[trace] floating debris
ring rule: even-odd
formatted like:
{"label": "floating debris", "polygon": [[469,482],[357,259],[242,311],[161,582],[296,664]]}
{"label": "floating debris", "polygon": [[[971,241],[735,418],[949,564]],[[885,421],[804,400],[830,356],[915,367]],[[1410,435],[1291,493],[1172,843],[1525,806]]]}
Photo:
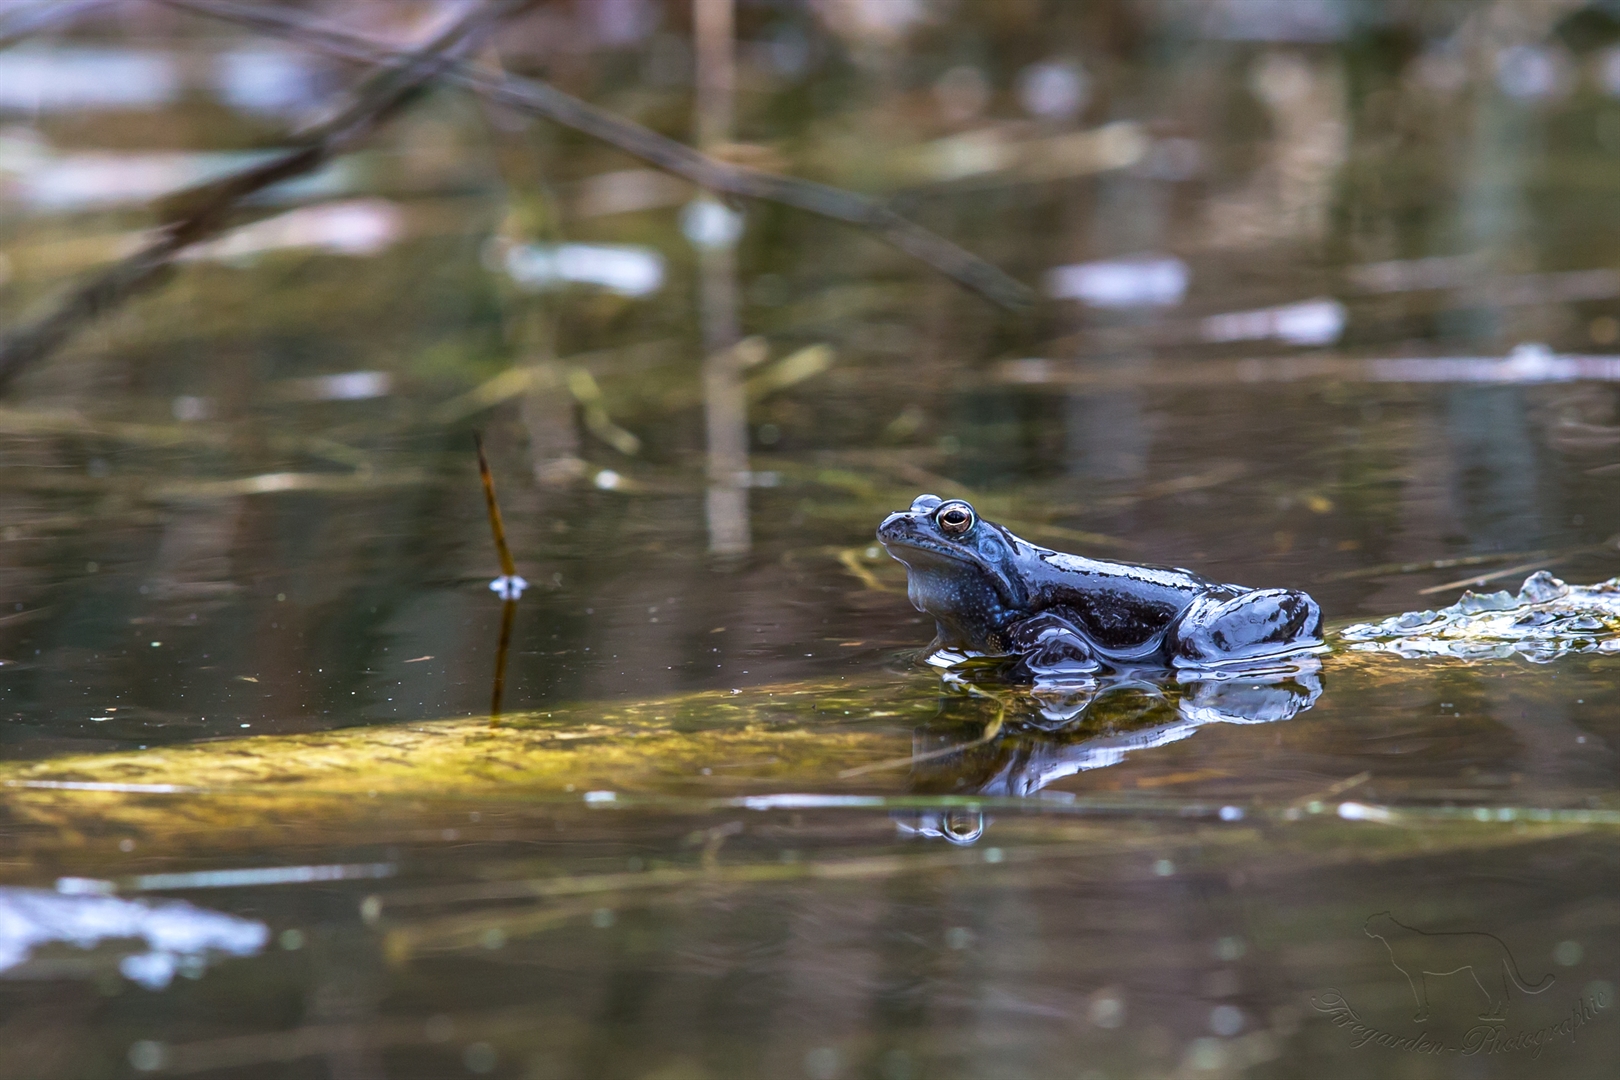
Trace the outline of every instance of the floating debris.
{"label": "floating debris", "polygon": [[212,240],[189,248],[178,256],[179,261],[245,262],[265,252],[291,250],[312,250],[344,256],[371,256],[386,250],[405,234],[404,212],[398,204],[385,199],[369,198],[337,201],[302,207],[234,229]]}
{"label": "floating debris", "polygon": [[679,217],[681,230],[690,243],[701,249],[722,250],[734,246],[742,235],[745,225],[743,215],[732,210],[710,197],[701,196],[684,206]]}
{"label": "floating debris", "polygon": [[272,473],[224,480],[184,480],[156,484],[145,490],[145,497],[154,501],[185,501],[292,492],[351,493],[370,491],[377,488],[415,485],[427,481],[420,471],[403,470],[397,473],[384,474],[361,471],[350,473]]}
{"label": "floating debris", "polygon": [[1094,128],[1032,138],[1020,138],[1016,127],[990,126],[940,138],[897,155],[898,172],[905,183],[1029,183],[1072,178],[1134,166],[1146,156],[1153,142],[1140,125],[1130,121],[1117,121]]}
{"label": "floating debris", "polygon": [[1201,325],[1203,340],[1219,343],[1273,339],[1296,345],[1311,346],[1332,344],[1341,337],[1347,321],[1347,311],[1343,304],[1332,298],[1320,298],[1277,307],[1219,314],[1205,318]]}
{"label": "floating debris", "polygon": [[1570,653],[1620,653],[1620,576],[1591,586],[1570,586],[1545,570],[1529,576],[1516,595],[1505,591],[1482,594],[1467,590],[1457,602],[1444,609],[1409,612],[1375,623],[1351,625],[1338,635],[1354,650],[1388,652],[1409,658],[1439,656],[1467,659],[1504,658],[1519,655],[1541,664]]}
{"label": "floating debris", "polygon": [[1076,62],[1058,59],[1052,59],[1029,65],[1020,71],[1017,78],[1017,90],[1020,103],[1030,115],[1058,121],[1071,121],[1079,115],[1091,98],[1090,79],[1083,67]]}
{"label": "floating debris", "polygon": [[113,895],[118,892],[135,892],[248,887],[346,880],[387,878],[396,875],[397,865],[390,863],[376,864],[306,865],[136,875],[115,881],[77,877],[62,877],[57,880],[55,890],[60,895]]}
{"label": "floating debris", "polygon": [[283,380],[268,387],[270,397],[284,401],[348,401],[369,400],[387,396],[393,392],[393,377],[387,372],[362,370],[319,376]]}
{"label": "floating debris", "polygon": [[[1142,386],[1215,386],[1328,380],[1374,383],[1463,383],[1497,385],[1527,385],[1584,381],[1620,382],[1620,357],[1612,355],[1555,353],[1542,343],[1521,343],[1505,356],[1453,356],[1366,358],[1323,355],[1252,357],[1231,360],[1147,361],[1124,370],[1036,356],[1010,359],[1000,365],[998,375],[1005,382],[1028,385],[1052,384],[1123,389]],[[1268,319],[1283,308],[1208,317],[1203,322],[1204,340],[1214,342],[1257,340],[1272,335]],[[1288,336],[1278,330],[1274,336],[1301,345],[1330,343],[1305,339],[1309,323],[1303,316]],[[1319,325],[1332,325],[1324,316]]]}
{"label": "floating debris", "polygon": [[170,104],[179,98],[183,83],[177,57],[164,52],[124,48],[29,45],[0,56],[0,109],[26,113],[103,109],[152,109]]}
{"label": "floating debris", "polygon": [[0,109],[26,113],[150,110],[173,105],[188,90],[207,90],[234,110],[269,115],[293,115],[315,103],[322,89],[320,74],[308,59],[290,51],[255,47],[217,54],[206,64],[198,64],[196,58],[169,51],[122,47],[35,44],[13,49],[0,58]]}
{"label": "floating debris", "polygon": [[1126,259],[1092,262],[1060,266],[1048,271],[1045,281],[1046,294],[1057,299],[1077,299],[1092,307],[1121,308],[1177,305],[1184,298],[1190,279],[1188,267],[1182,260],[1169,256],[1144,255]]}
{"label": "floating debris", "polygon": [[[273,151],[203,151],[193,152],[86,150],[56,155],[46,146],[20,160],[14,157],[6,169],[12,174],[8,200],[38,213],[72,213],[139,205],[267,163],[278,155]],[[257,201],[284,202],[336,196],[360,186],[358,169],[353,161],[335,162],[305,176],[274,185]]]}
{"label": "floating debris", "polygon": [[108,940],[144,939],[148,951],[126,954],[117,965],[122,975],[150,990],[166,988],[177,971],[205,967],[210,952],[242,957],[258,954],[269,938],[265,923],[198,908],[183,902],[157,903],[35,889],[0,887],[0,973],[22,966],[36,949],[60,941],[89,950]]}
{"label": "floating debris", "polygon": [[603,469],[596,474],[593,480],[594,486],[600,490],[613,491],[626,489],[627,483],[624,477],[615,470]]}
{"label": "floating debris", "polygon": [[593,285],[627,297],[643,297],[658,292],[664,283],[664,259],[657,251],[643,245],[571,244],[515,244],[500,254],[500,264],[515,283],[526,290],[540,292],[559,288],[572,283]]}
{"label": "floating debris", "polygon": [[293,116],[316,103],[323,88],[321,75],[310,59],[297,53],[276,48],[253,47],[223,53],[214,58],[210,81],[217,96],[229,106],[243,112],[267,115]]}

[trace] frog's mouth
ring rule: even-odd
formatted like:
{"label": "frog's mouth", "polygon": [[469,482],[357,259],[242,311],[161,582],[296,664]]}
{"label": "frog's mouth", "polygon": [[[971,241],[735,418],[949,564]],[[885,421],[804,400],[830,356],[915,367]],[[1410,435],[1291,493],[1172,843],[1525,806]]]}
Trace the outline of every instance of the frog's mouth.
{"label": "frog's mouth", "polygon": [[[952,563],[972,565],[982,570],[989,570],[982,558],[975,552],[952,548],[942,543],[922,538],[891,539],[882,540],[884,546],[895,559],[909,565],[915,560],[928,564]],[[897,548],[905,553],[904,557],[896,552]]]}
{"label": "frog's mouth", "polygon": [[[995,573],[979,553],[969,548],[939,540],[920,529],[914,514],[907,512],[899,512],[890,515],[879,527],[876,535],[892,557],[910,567],[915,559],[929,569],[937,569],[943,564],[967,564],[987,573]],[[905,555],[895,552],[897,548],[903,551]]]}

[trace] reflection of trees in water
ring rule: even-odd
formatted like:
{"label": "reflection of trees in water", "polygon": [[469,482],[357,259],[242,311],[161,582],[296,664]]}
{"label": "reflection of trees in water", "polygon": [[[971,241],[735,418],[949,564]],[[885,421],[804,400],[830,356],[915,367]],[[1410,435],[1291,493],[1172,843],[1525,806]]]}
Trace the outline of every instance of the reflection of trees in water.
{"label": "reflection of trees in water", "polygon": [[[1302,658],[1283,668],[1235,672],[1124,673],[1069,683],[1038,685],[1027,691],[1011,692],[1001,703],[1005,711],[993,736],[985,739],[983,702],[970,694],[948,698],[938,718],[915,734],[911,788],[916,794],[1027,797],[1074,773],[1117,765],[1131,754],[1185,739],[1210,723],[1262,724],[1287,720],[1312,707],[1321,693],[1320,664],[1313,658]],[[923,811],[908,820],[897,820],[902,830],[971,844],[982,835],[987,821],[980,810]]]}

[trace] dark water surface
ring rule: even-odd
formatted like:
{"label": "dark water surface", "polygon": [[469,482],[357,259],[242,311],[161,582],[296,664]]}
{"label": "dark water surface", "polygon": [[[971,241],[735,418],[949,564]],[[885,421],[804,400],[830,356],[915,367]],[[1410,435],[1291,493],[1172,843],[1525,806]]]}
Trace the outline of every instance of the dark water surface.
{"label": "dark water surface", "polygon": [[[1047,298],[1007,314],[850,228],[754,203],[726,280],[750,345],[746,513],[719,520],[705,469],[703,268],[678,225],[684,187],[630,212],[601,213],[602,175],[639,167],[629,159],[446,90],[422,101],[311,193],[281,195],[253,215],[340,204],[388,241],[359,256],[304,246],[216,252],[96,323],[9,388],[0,411],[0,1075],[698,1077],[1483,1077],[1607,1075],[1620,1052],[1620,655],[1428,660],[1342,650],[1272,678],[1200,683],[1138,675],[1042,695],[941,675],[919,662],[931,634],[872,530],[923,491],[963,498],[1033,541],[1089,555],[1187,566],[1218,580],[1310,589],[1334,625],[1447,604],[1479,577],[1512,590],[1534,569],[1583,583],[1620,575],[1619,279],[1620,105],[1601,88],[1604,54],[1542,28],[1338,28],[1336,41],[1289,45],[1198,34],[1130,4],[1094,5],[1125,21],[1065,15],[1093,81],[1092,105],[1066,121],[1016,119],[1015,74],[1049,49],[1039,17],[967,8],[902,45],[843,41],[795,5],[743,5],[745,41],[817,43],[801,73],[750,50],[738,126],[784,170],[874,192],[1032,284],[1058,265],[1178,258],[1186,295],[1125,308]],[[63,204],[66,172],[29,195],[37,170],[109,154],[256,148],[287,126],[192,97],[107,111],[10,106],[0,125],[0,314],[13,324],[153,222],[140,200]],[[646,57],[679,46],[675,23],[593,60],[513,44],[509,63],[686,138],[687,94]],[[1146,148],[1120,167],[961,175],[895,165],[903,149],[971,131],[1014,143],[1127,122]],[[663,258],[655,291],[520,287],[509,253],[562,242],[619,244]],[[504,633],[472,432],[484,433],[518,570],[530,584]],[[242,43],[138,22],[87,30],[119,48],[205,56]],[[930,88],[951,64],[980,64],[997,94],[978,118],[940,121]],[[1566,65],[1567,86],[1528,96],[1483,71],[1514,41]]]}

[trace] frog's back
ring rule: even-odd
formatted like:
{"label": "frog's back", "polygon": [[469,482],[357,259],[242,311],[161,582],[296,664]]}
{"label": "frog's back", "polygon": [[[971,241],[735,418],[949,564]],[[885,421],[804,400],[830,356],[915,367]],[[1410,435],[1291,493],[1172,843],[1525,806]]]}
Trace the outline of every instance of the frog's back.
{"label": "frog's back", "polygon": [[1214,583],[1184,569],[1132,565],[1102,560],[1094,560],[1029,545],[1025,561],[1031,611],[1062,611],[1102,650],[1124,655],[1156,648],[1165,632],[1196,597],[1214,587]]}

